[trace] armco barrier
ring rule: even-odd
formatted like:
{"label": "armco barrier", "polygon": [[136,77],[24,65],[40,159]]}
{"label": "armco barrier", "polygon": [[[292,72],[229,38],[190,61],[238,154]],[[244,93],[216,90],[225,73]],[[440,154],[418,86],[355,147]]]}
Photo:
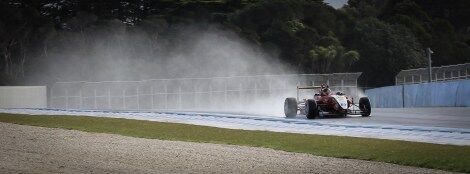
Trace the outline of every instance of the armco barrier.
{"label": "armco barrier", "polygon": [[430,83],[407,85],[392,86],[372,89],[365,91],[366,95],[370,98],[372,107],[381,108],[417,107],[470,107],[470,101],[467,99],[470,95],[470,80],[459,80],[461,81],[456,81],[436,83]]}

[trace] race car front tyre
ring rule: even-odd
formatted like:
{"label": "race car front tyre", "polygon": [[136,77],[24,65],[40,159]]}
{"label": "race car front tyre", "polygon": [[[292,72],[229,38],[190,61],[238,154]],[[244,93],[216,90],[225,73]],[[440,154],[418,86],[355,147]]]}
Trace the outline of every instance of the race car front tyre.
{"label": "race car front tyre", "polygon": [[284,108],[285,116],[290,118],[291,117],[295,117],[297,114],[297,102],[296,98],[287,98],[285,99]]}
{"label": "race car front tyre", "polygon": [[309,119],[313,119],[318,117],[319,115],[319,111],[315,100],[311,99],[308,99],[306,102],[305,109],[306,117]]}
{"label": "race car front tyre", "polygon": [[359,107],[361,111],[361,115],[364,117],[366,117],[370,116],[371,112],[371,107],[370,100],[366,97],[362,97],[361,99],[360,97],[359,103]]}

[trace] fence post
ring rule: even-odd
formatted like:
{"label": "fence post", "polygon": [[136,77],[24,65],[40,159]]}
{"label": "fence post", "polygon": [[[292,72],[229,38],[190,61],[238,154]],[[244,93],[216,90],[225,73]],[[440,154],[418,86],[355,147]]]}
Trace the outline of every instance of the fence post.
{"label": "fence post", "polygon": [[126,102],[125,97],[126,93],[126,89],[124,89],[122,90],[122,94],[123,98],[122,96],[123,106],[124,111],[126,108]]}
{"label": "fence post", "polygon": [[[356,77],[355,82],[355,90],[356,88],[355,93],[355,97],[358,98],[359,98],[359,94],[358,94],[360,89],[358,87],[358,79],[357,81],[358,77]],[[362,91],[361,92],[365,93],[365,89]],[[365,88],[367,88],[366,86]]]}
{"label": "fence post", "polygon": [[110,93],[110,88],[108,85],[107,92],[108,97],[107,95],[108,101],[108,109],[111,109],[111,93],[110,95],[111,91]]}
{"label": "fence post", "polygon": [[169,82],[165,81],[164,89],[165,93],[165,97],[164,104],[165,102],[165,107],[164,107],[166,111],[168,108],[168,89],[167,85],[168,87],[168,83]]}
{"label": "fence post", "polygon": [[69,100],[68,93],[68,89],[65,89],[65,109],[68,109],[68,98]]}
{"label": "fence post", "polygon": [[152,111],[154,108],[154,87],[155,86],[151,85],[150,98],[151,96],[151,107],[150,107]]}
{"label": "fence post", "polygon": [[228,107],[227,106],[228,99],[227,96],[228,98],[228,94],[227,87],[228,79],[225,79],[224,88],[224,108]]}
{"label": "fence post", "polygon": [[239,83],[238,92],[238,98],[239,108],[242,108],[242,104],[243,106],[242,101],[243,103],[242,96],[242,85],[243,84]]}
{"label": "fence post", "polygon": [[178,93],[178,109],[180,109],[181,111],[182,105],[182,91],[181,86],[179,86]]}
{"label": "fence post", "polygon": [[80,107],[79,105],[80,109],[83,109],[83,96],[82,92],[83,84],[80,88],[79,92],[79,96],[80,100],[79,99],[80,104],[79,102],[80,105]]}
{"label": "fence post", "polygon": [[97,100],[96,91],[96,87],[94,87],[94,109],[97,109]]}
{"label": "fence post", "polygon": [[193,87],[193,102],[194,102],[193,106],[196,110],[197,106],[197,90],[195,84]]}
{"label": "fence post", "polygon": [[213,94],[212,87],[211,83],[209,83],[209,103],[212,108],[212,98]]}
{"label": "fence post", "polygon": [[430,79],[429,82],[433,82],[431,81],[432,73],[432,64],[431,55],[433,52],[429,47],[427,49],[426,47],[426,52],[428,60],[428,71],[429,75],[428,73]]}
{"label": "fence post", "polygon": [[341,91],[345,92],[344,91],[344,79],[341,79]]}
{"label": "fence post", "polygon": [[468,68],[466,68],[466,69],[465,73],[466,71],[465,75],[465,79],[469,78],[468,77]]}
{"label": "fence post", "polygon": [[242,89],[243,91],[242,87],[243,88],[241,83],[239,83],[238,90],[239,99],[243,98],[242,97],[242,91],[243,93]]}
{"label": "fence post", "polygon": [[402,108],[405,108],[405,85],[401,85],[402,87]]}
{"label": "fence post", "polygon": [[255,99],[258,98],[258,93],[257,84],[255,81],[254,94]]}
{"label": "fence post", "polygon": [[268,78],[267,83],[268,81],[268,97],[271,97],[272,93],[271,88],[271,82]]}
{"label": "fence post", "polygon": [[53,94],[53,89],[56,84],[56,83],[52,84],[53,85],[48,84],[47,88],[46,86],[47,94],[47,108],[53,108],[54,106],[53,107],[54,102],[54,98],[55,98]]}
{"label": "fence post", "polygon": [[140,89],[139,91],[140,86],[138,83],[136,90],[137,95],[136,93],[137,97],[137,107],[139,111],[140,109]]}

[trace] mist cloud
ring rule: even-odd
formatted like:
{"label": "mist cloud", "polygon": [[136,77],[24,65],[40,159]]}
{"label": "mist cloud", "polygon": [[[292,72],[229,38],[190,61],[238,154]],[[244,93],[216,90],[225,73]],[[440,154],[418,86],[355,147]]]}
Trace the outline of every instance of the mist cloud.
{"label": "mist cloud", "polygon": [[[284,67],[275,54],[239,37],[236,33],[215,25],[197,26],[179,26],[167,33],[152,35],[139,28],[126,28],[120,25],[113,24],[117,29],[89,27],[81,32],[70,33],[64,32],[56,39],[57,43],[50,43],[52,49],[49,54],[46,63],[42,65],[44,75],[36,78],[51,79],[58,81],[135,81],[151,79],[196,78],[205,77],[225,77],[282,74],[290,74],[289,67]],[[160,95],[155,97],[155,105],[162,106],[161,101],[169,102],[171,108],[177,108],[182,105],[189,107],[178,108],[184,110],[206,110],[231,111],[278,115],[282,115],[284,94],[280,91],[268,88],[285,88],[287,83],[283,80],[267,80],[262,78],[250,79],[237,78],[235,79],[228,79],[229,83],[219,80],[213,81],[213,85],[192,84],[189,82],[173,84],[167,89],[169,93],[190,92],[181,96],[172,93],[166,100]],[[82,89],[80,93],[75,86],[66,92],[59,88],[55,88],[55,94],[62,95],[86,96],[86,102],[92,102],[91,97],[96,95],[107,96],[106,87],[98,90],[94,95],[92,89]],[[134,95],[135,87],[127,89],[113,89],[109,92],[115,96],[111,102],[118,104],[112,109],[135,109],[136,103],[127,102],[127,106],[120,102],[122,94]],[[230,85],[225,90],[236,90],[226,94],[218,92],[197,96],[190,94],[196,90],[208,91],[213,90],[223,90],[223,83]],[[142,88],[140,92],[147,93],[151,92],[149,88]],[[91,103],[86,103],[82,106],[94,108]],[[57,100],[56,104],[63,105],[63,101]],[[147,108],[151,108],[148,104],[150,100],[146,98]],[[190,104],[197,99],[200,104]],[[163,92],[164,88],[152,90]],[[107,106],[106,101],[103,102],[105,108]],[[78,102],[76,96],[73,101]],[[138,102],[137,98],[131,101]],[[77,102],[75,107],[79,106]],[[288,86],[292,89],[296,88]]]}
{"label": "mist cloud", "polygon": [[276,56],[268,53],[256,45],[238,37],[237,34],[209,24],[207,28],[185,26],[175,32],[168,36],[159,36],[152,38],[142,30],[136,29],[129,30],[119,29],[115,31],[105,28],[92,28],[84,31],[85,35],[78,33],[62,33],[59,41],[48,45],[59,45],[53,46],[46,60],[42,65],[43,72],[47,78],[51,78],[57,81],[100,81],[123,80],[137,80],[167,78],[212,77],[270,74],[283,74],[288,72],[287,68],[282,65]]}

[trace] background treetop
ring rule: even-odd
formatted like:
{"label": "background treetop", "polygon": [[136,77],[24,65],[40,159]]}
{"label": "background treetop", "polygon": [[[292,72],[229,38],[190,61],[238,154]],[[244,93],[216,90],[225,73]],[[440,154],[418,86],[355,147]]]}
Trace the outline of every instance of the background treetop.
{"label": "background treetop", "polygon": [[[433,66],[463,63],[470,63],[470,0],[349,0],[344,7],[337,9],[320,0],[139,0],[96,1],[92,0],[40,0],[36,1],[6,0],[0,2],[0,85],[21,84],[42,84],[56,81],[58,77],[54,76],[49,70],[59,66],[68,65],[77,73],[81,73],[80,80],[98,80],[89,78],[85,74],[96,73],[85,67],[94,67],[94,62],[104,59],[98,48],[119,51],[120,56],[138,62],[142,60],[153,62],[165,63],[172,50],[189,40],[180,37],[189,26],[197,31],[185,36],[195,35],[214,26],[222,30],[231,32],[251,45],[252,49],[261,51],[269,62],[278,62],[298,73],[365,72],[359,82],[363,86],[377,86],[392,85],[395,75],[402,69],[417,68],[426,66],[424,49],[429,46],[433,51]],[[161,77],[170,76],[165,70],[161,70]],[[38,76],[47,77],[48,81],[36,80]],[[246,73],[258,73],[254,71]]]}

